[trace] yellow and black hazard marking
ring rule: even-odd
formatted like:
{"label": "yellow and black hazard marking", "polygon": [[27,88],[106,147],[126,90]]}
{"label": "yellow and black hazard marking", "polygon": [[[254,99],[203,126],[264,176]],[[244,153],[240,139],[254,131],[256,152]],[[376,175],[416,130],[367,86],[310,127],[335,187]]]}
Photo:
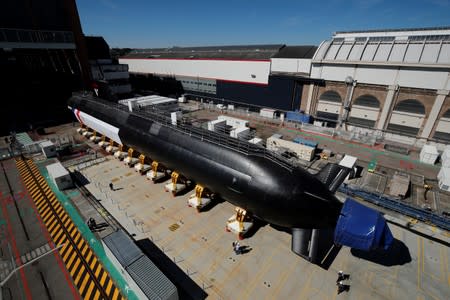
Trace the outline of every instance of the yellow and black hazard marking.
{"label": "yellow and black hazard marking", "polygon": [[123,299],[123,297],[113,281],[82,236],[78,229],[64,209],[52,191],[34,163],[30,160],[15,160],[20,174],[39,212],[41,217],[55,244],[58,245],[65,244],[58,250],[79,292],[83,299]]}
{"label": "yellow and black hazard marking", "polygon": [[174,231],[178,229],[180,226],[179,224],[175,223],[171,225],[170,224],[169,229],[170,231]]}

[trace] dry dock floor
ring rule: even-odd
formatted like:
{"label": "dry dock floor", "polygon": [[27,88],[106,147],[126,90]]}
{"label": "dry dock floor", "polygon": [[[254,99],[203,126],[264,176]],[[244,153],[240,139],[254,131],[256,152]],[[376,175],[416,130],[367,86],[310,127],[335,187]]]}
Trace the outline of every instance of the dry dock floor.
{"label": "dry dock floor", "polygon": [[[154,184],[110,155],[105,162],[86,168],[82,172],[91,183],[86,186],[94,196],[101,200],[101,204],[138,240],[149,238],[194,281],[205,290],[209,299],[417,299],[450,299],[449,247],[433,241],[391,224],[390,228],[398,242],[398,253],[382,257],[362,257],[345,246],[341,249],[328,270],[312,264],[299,257],[290,251],[290,234],[276,229],[268,225],[260,228],[255,234],[240,243],[251,247],[251,251],[243,255],[235,255],[230,244],[237,238],[232,234],[224,230],[226,221],[233,213],[234,207],[227,202],[219,203],[206,212],[199,213],[194,209],[187,206],[187,199],[192,192],[175,197],[164,191],[164,183]],[[336,281],[338,269],[350,274],[350,291],[337,295]],[[111,181],[117,190],[111,191],[108,186]],[[400,253],[402,257],[395,257]]]}

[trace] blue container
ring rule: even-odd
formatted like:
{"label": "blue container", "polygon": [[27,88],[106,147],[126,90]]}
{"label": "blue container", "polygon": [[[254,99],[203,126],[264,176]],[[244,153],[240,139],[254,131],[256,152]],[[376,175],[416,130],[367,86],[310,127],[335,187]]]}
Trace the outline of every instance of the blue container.
{"label": "blue container", "polygon": [[310,115],[304,114],[297,111],[287,111],[286,114],[286,120],[291,121],[305,123],[309,123],[310,121]]}
{"label": "blue container", "polygon": [[309,140],[299,137],[293,139],[293,142],[304,145],[309,146],[315,148],[317,147],[318,143],[318,142],[310,140]]}
{"label": "blue container", "polygon": [[300,118],[302,123],[310,123],[310,115],[305,114],[301,114],[301,117]]}

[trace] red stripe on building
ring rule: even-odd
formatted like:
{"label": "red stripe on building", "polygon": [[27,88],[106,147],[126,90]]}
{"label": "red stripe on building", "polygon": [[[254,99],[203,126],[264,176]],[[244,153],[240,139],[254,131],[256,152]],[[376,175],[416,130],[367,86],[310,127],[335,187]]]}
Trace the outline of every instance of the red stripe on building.
{"label": "red stripe on building", "polygon": [[122,57],[121,60],[129,59],[136,60],[178,60],[195,61],[199,60],[200,61],[228,61],[249,62],[269,62],[272,60],[268,59],[246,59],[226,58],[156,58],[158,57],[150,58],[140,58],[126,57]]}

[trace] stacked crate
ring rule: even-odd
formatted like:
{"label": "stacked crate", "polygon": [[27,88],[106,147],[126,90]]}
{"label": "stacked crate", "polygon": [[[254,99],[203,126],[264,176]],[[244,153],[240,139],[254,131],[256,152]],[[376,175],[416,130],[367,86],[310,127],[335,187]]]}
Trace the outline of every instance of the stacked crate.
{"label": "stacked crate", "polygon": [[442,166],[437,176],[438,180],[438,184],[440,189],[450,192],[450,145],[447,145],[441,157],[442,165]]}

